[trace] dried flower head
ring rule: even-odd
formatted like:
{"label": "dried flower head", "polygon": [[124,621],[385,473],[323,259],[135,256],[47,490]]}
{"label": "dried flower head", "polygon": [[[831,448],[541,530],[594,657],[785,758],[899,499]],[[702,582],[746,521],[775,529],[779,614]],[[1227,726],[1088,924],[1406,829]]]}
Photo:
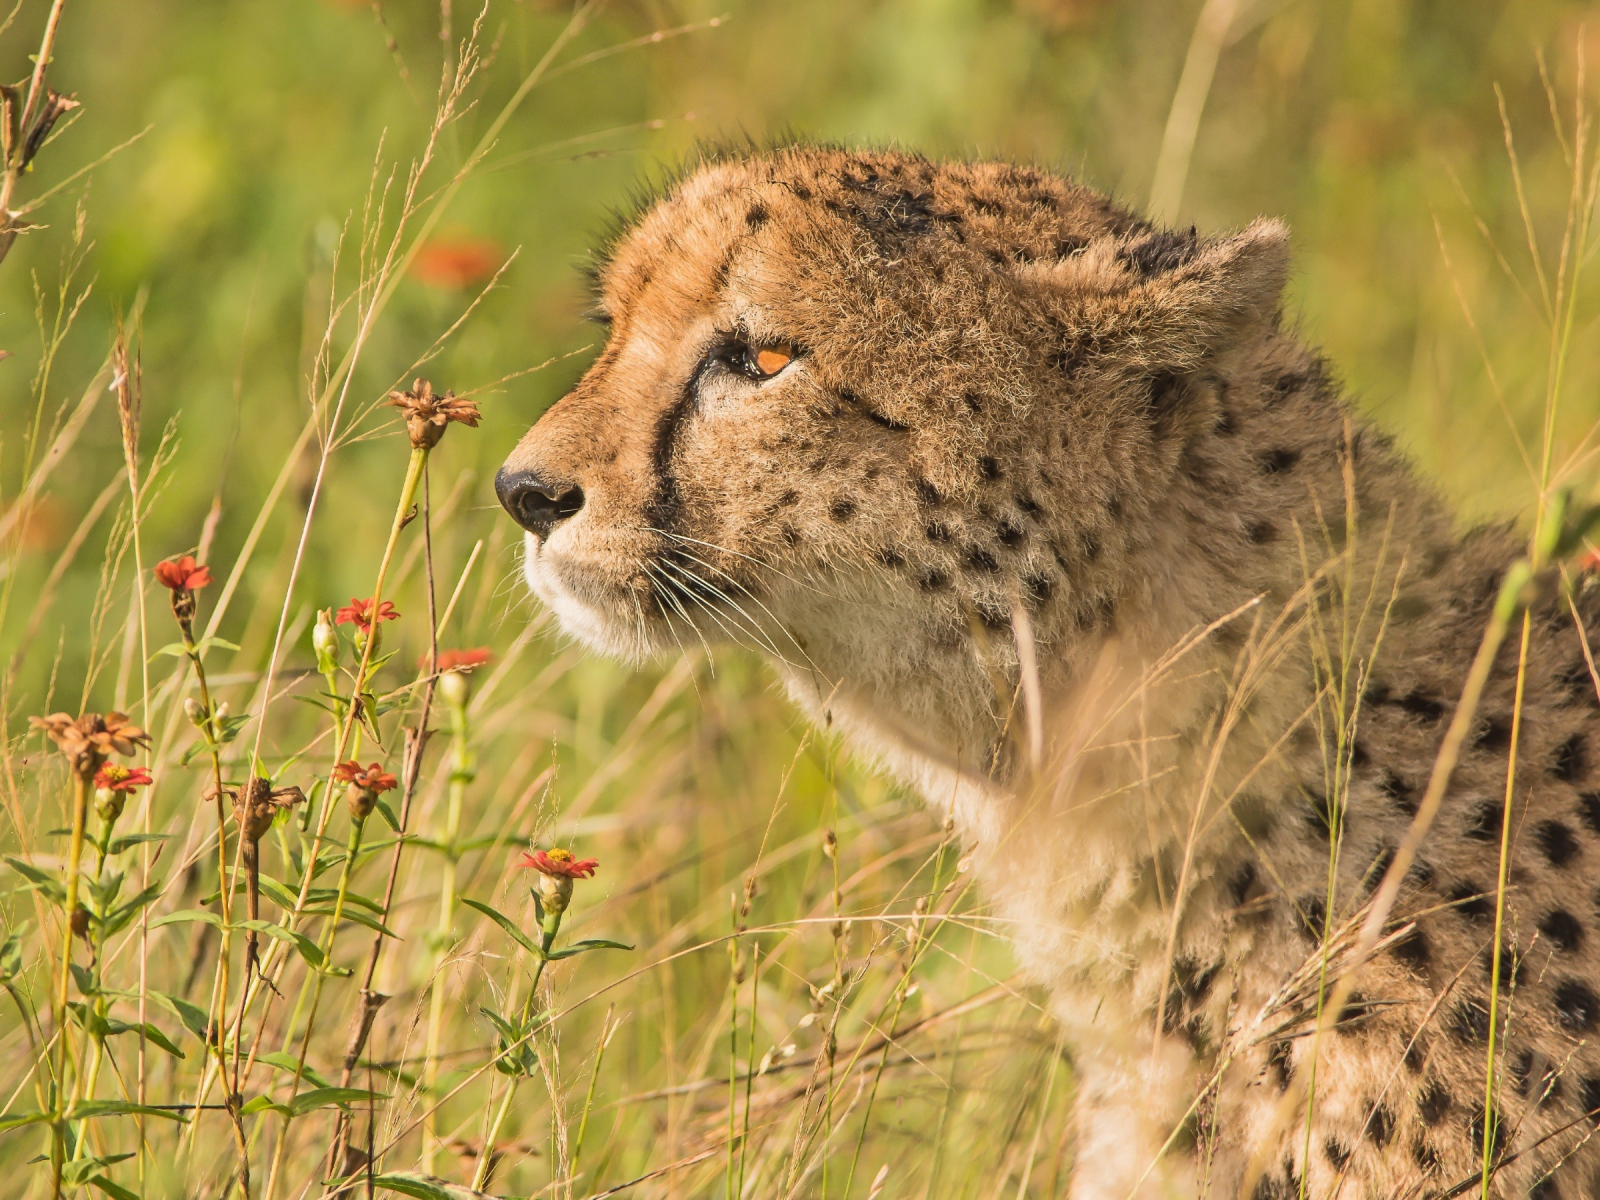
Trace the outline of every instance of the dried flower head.
{"label": "dried flower head", "polygon": [[399,408],[404,416],[411,443],[414,448],[432,448],[441,440],[448,424],[452,421],[476,428],[481,414],[475,402],[456,397],[449,390],[441,396],[435,394],[429,381],[418,378],[410,391],[391,392],[385,402],[389,406]]}
{"label": "dried flower head", "polygon": [[400,615],[395,609],[391,601],[380,601],[374,614],[372,599],[360,599],[352,597],[350,604],[337,610],[335,619],[338,624],[354,623],[362,634],[370,635],[373,625],[384,621],[397,620]]}
{"label": "dried flower head", "polygon": [[[235,820],[247,842],[257,842],[269,830],[277,813],[304,801],[305,797],[301,789],[294,786],[274,788],[268,778],[253,776],[240,787],[220,789],[231,800]],[[219,792],[214,788],[209,788],[204,794],[206,799],[215,799]]]}
{"label": "dried flower head", "polygon": [[363,768],[355,759],[336,764],[333,770],[333,778],[338,782],[348,784],[345,795],[347,806],[354,820],[364,820],[376,806],[379,795],[396,787],[398,782],[394,775],[384,772],[377,762]]}
{"label": "dried flower head", "polygon": [[599,864],[595,859],[577,859],[568,849],[554,848],[549,850],[524,851],[518,866],[539,872],[538,893],[547,911],[556,915],[564,912],[570,902],[575,879],[592,877]]}
{"label": "dried flower head", "polygon": [[92,779],[106,759],[113,753],[131,756],[137,746],[147,744],[150,736],[143,730],[132,724],[124,714],[114,712],[106,714],[86,713],[75,719],[63,711],[43,717],[30,717],[30,724],[42,730],[72,762],[74,770],[86,779]]}

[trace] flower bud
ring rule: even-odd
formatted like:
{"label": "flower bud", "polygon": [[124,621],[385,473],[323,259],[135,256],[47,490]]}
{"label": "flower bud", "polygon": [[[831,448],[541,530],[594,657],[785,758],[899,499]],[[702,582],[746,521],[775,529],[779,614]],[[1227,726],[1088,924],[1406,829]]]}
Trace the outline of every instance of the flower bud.
{"label": "flower bud", "polygon": [[326,675],[334,672],[338,665],[340,654],[340,641],[333,624],[331,610],[319,610],[317,617],[317,622],[312,634],[312,642],[317,658],[319,672]]}
{"label": "flower bud", "polygon": [[438,680],[437,686],[442,699],[453,708],[461,708],[465,706],[470,692],[469,684],[465,674],[459,671],[451,670],[443,673]]}
{"label": "flower bud", "polygon": [[536,885],[540,899],[548,913],[559,915],[567,909],[573,892],[574,882],[571,877],[539,874],[536,879]]}
{"label": "flower bud", "polygon": [[95,790],[94,799],[96,812],[107,825],[112,825],[118,820],[123,811],[127,792],[104,788]]}
{"label": "flower bud", "polygon": [[378,793],[370,788],[365,787],[353,782],[346,790],[345,799],[351,818],[356,821],[364,821],[375,809],[378,799]]}
{"label": "flower bud", "polygon": [[184,711],[191,723],[198,727],[204,726],[207,716],[205,708],[196,697],[187,697],[184,703]]}

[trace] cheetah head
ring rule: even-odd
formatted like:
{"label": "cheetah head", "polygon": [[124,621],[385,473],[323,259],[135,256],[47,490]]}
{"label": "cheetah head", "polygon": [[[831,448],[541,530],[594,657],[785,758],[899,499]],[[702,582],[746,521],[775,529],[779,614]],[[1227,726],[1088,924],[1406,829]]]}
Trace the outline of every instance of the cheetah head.
{"label": "cheetah head", "polygon": [[972,637],[1006,642],[1020,608],[1041,640],[1057,641],[1105,617],[1184,424],[1201,418],[1168,402],[1248,326],[1272,326],[1285,266],[1285,231],[1270,221],[1213,242],[1155,228],[1089,190],[1041,172],[998,163],[938,164],[900,153],[794,148],[703,164],[640,216],[598,270],[598,315],[610,328],[605,348],[583,377],[523,438],[495,480],[500,501],[526,532],[526,580],[569,632],[600,651],[631,658],[716,641],[744,642],[829,685],[845,676],[907,708],[908,677],[938,653],[970,661]]}

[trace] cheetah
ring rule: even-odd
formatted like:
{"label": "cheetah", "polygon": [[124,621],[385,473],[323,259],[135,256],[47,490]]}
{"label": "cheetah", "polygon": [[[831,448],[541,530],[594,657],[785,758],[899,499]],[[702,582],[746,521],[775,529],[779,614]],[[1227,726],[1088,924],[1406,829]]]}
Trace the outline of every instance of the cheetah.
{"label": "cheetah", "polygon": [[[1344,405],[1329,366],[1284,323],[1288,230],[1270,218],[1218,237],[1160,227],[1079,184],[1027,166],[798,145],[705,156],[617,235],[597,270],[597,313],[609,336],[591,368],[523,437],[495,480],[499,500],[525,532],[525,580],[568,632],[597,651],[632,661],[715,640],[759,649],[802,711],[953,819],[1026,973],[1047,991],[1077,1072],[1075,1200],[1165,1196],[1447,1196],[1479,1192],[1487,1144],[1491,1195],[1580,1197],[1600,1185],[1599,933],[1600,707],[1582,629],[1600,619],[1595,587],[1533,600],[1512,816],[1505,816],[1517,639],[1495,660],[1470,736],[1377,949],[1357,967],[1347,1005],[1318,1031],[1318,1005],[1412,818],[1520,536],[1507,525],[1463,531],[1391,444]],[[1490,999],[1502,829],[1510,840],[1496,1003]],[[1498,1083],[1485,1103],[1492,1007]]]}

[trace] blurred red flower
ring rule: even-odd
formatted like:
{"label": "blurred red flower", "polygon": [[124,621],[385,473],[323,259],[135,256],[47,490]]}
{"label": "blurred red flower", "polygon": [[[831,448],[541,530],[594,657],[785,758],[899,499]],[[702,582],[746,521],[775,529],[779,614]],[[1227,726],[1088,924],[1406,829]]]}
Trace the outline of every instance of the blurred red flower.
{"label": "blurred red flower", "polygon": [[[475,668],[489,662],[493,653],[487,648],[475,648],[473,649],[450,650],[440,653],[438,657],[438,669],[441,673],[449,671]],[[425,657],[420,665],[427,667],[427,661]]]}
{"label": "blurred red flower", "polygon": [[400,615],[395,609],[392,602],[385,600],[380,603],[374,617],[372,600],[352,597],[350,604],[339,609],[336,614],[336,624],[354,623],[363,634],[370,634],[373,623],[398,619]]}
{"label": "blurred red flower", "polygon": [[421,282],[441,288],[460,289],[474,285],[490,278],[504,261],[504,254],[500,246],[492,240],[467,238],[439,238],[425,243],[413,261],[410,273]]}
{"label": "blurred red flower", "polygon": [[382,771],[381,766],[377,762],[363,768],[355,759],[336,764],[333,770],[333,778],[341,783],[350,784],[374,793],[381,793],[392,789],[397,786],[396,776]]}
{"label": "blurred red flower", "polygon": [[211,584],[212,578],[208,566],[197,564],[193,556],[186,555],[179,559],[163,561],[154,567],[154,574],[160,583],[174,592],[197,589]]}
{"label": "blurred red flower", "polygon": [[575,879],[592,877],[599,864],[595,859],[577,860],[570,851],[559,848],[549,850],[523,851],[519,867],[530,868],[550,877]]}
{"label": "blurred red flower", "polygon": [[117,764],[108,764],[101,767],[92,780],[95,789],[103,789],[115,792],[130,792],[137,787],[150,785],[153,781],[147,769],[140,767],[127,767]]}

